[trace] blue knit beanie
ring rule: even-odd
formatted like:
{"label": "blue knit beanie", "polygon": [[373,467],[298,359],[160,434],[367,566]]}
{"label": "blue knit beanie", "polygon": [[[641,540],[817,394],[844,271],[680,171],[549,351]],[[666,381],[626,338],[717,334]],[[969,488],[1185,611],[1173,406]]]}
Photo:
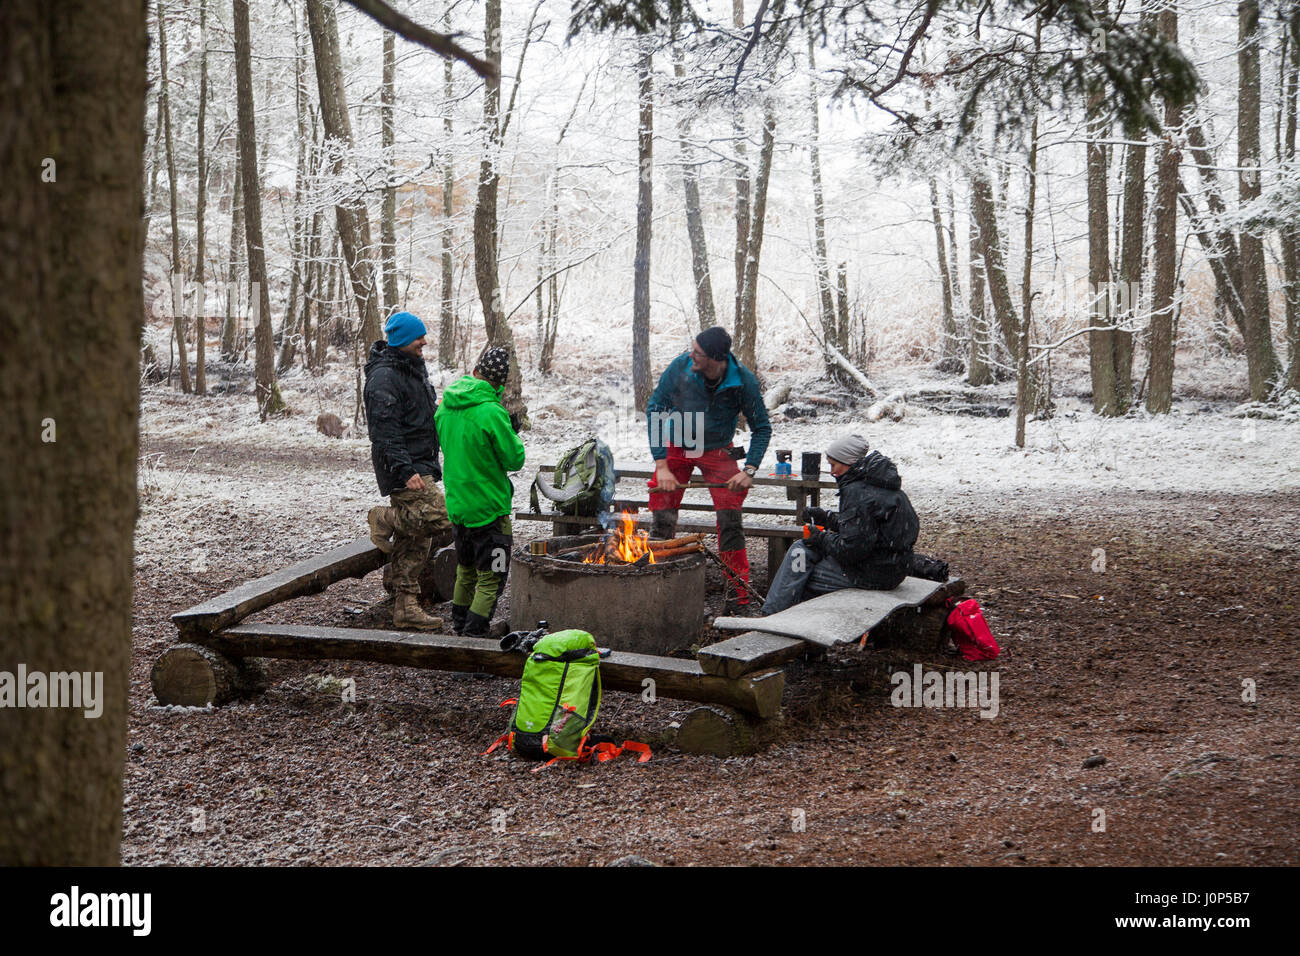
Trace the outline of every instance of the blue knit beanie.
{"label": "blue knit beanie", "polygon": [[399,348],[405,346],[426,335],[427,329],[423,321],[413,314],[408,312],[399,312],[392,315],[387,321],[384,328],[387,339],[387,343],[390,347]]}

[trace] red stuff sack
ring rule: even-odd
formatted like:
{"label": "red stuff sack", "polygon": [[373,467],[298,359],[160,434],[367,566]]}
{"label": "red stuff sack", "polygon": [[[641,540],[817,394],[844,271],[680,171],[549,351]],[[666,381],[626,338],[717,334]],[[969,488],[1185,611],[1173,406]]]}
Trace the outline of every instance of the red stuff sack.
{"label": "red stuff sack", "polygon": [[953,640],[965,661],[993,660],[1001,653],[999,646],[994,638],[977,601],[971,598],[958,603],[955,599],[949,599],[948,604],[950,611],[946,622]]}

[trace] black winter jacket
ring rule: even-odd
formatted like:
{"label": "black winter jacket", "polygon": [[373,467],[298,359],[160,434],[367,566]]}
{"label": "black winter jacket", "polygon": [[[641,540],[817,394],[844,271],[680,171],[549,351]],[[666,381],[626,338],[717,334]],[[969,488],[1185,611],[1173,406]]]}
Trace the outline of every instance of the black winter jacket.
{"label": "black winter jacket", "polygon": [[910,572],[914,546],[918,536],[919,521],[906,494],[901,491],[901,480],[891,460],[877,452],[872,452],[838,477],[840,511],[831,519],[823,541],[823,552],[835,558],[849,578],[860,588],[887,590],[897,587]]}
{"label": "black winter jacket", "polygon": [[430,383],[425,362],[389,347],[381,340],[373,343],[365,369],[364,397],[369,437],[372,447],[372,462],[381,495],[387,496],[404,488],[407,481],[413,474],[430,475],[441,480],[440,452],[434,417],[437,406],[436,392]]}

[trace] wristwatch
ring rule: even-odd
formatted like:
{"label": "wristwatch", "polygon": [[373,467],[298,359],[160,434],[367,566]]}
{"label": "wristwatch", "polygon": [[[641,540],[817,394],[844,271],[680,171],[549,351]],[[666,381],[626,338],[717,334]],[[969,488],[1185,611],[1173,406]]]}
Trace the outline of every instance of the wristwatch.
{"label": "wristwatch", "polygon": [[756,475],[757,467],[753,465],[746,465],[743,469],[744,472],[752,478]]}

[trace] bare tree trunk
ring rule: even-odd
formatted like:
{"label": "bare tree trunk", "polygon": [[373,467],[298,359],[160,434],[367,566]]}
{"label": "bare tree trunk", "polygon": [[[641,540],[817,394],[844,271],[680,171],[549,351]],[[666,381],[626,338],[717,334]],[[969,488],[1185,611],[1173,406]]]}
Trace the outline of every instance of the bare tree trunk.
{"label": "bare tree trunk", "polygon": [[1133,402],[1133,333],[1131,329],[1140,310],[1143,278],[1145,206],[1146,145],[1136,142],[1146,135],[1139,123],[1128,126],[1128,137],[1133,143],[1127,147],[1122,217],[1123,229],[1120,256],[1121,308],[1120,323],[1130,328],[1115,331],[1116,392],[1120,405],[1118,413],[1125,413]]}
{"label": "bare tree trunk", "polygon": [[[333,5],[325,5],[323,0],[307,0],[309,27],[313,45],[322,119],[328,148],[334,152],[333,174],[339,176],[344,164],[342,151],[354,146],[343,81],[336,20]],[[362,198],[338,203],[336,207],[336,221],[346,266],[361,323],[360,336],[366,347],[381,336],[381,327],[375,271],[370,252],[371,237],[368,214]]]}
{"label": "bare tree trunk", "polygon": [[[694,153],[688,141],[691,127],[691,116],[685,113],[678,126],[678,136],[688,235],[691,247],[693,277],[695,282],[698,326],[701,331],[717,325],[698,179],[698,170],[694,162]],[[679,81],[687,76],[680,47],[674,47],[674,72]]]}
{"label": "bare tree trunk", "polygon": [[776,120],[774,104],[770,100],[765,104],[763,131],[749,235],[746,244],[746,262],[741,321],[737,327],[735,352],[740,362],[752,370],[757,367],[757,323],[756,316],[757,292],[766,210],[766,203],[774,150]]}
{"label": "bare tree trunk", "polygon": [[[972,175],[972,212],[978,227],[980,251],[985,264],[985,277],[1005,348],[1011,357],[1017,354],[1018,322],[1011,296],[1004,261],[991,184],[983,172]],[[993,343],[990,335],[990,349]]]}
{"label": "bare tree trunk", "polygon": [[383,38],[383,62],[381,96],[381,133],[385,172],[387,184],[384,189],[381,217],[381,252],[384,298],[384,315],[391,315],[398,308],[398,298],[396,272],[396,244],[395,227],[396,205],[396,189],[392,182],[395,175],[393,155],[395,139],[394,116],[395,92],[395,38],[393,33],[385,30]]}
{"label": "bare tree trunk", "polygon": [[293,218],[290,236],[291,256],[291,281],[288,305],[281,329],[281,347],[277,368],[281,373],[291,369],[301,328],[302,316],[298,310],[298,297],[300,289],[306,283],[307,257],[306,241],[304,236],[303,197],[309,166],[307,151],[306,113],[303,69],[304,51],[296,14],[294,10],[295,73],[296,163],[293,202]]}
{"label": "bare tree trunk", "polygon": [[527,422],[527,409],[523,401],[519,363],[510,327],[505,317],[500,294],[497,238],[499,174],[497,164],[502,135],[500,122],[501,10],[501,0],[485,0],[485,59],[495,67],[495,73],[484,79],[484,151],[481,161],[474,221],[475,274],[489,345],[506,349],[511,356],[510,375],[506,385],[504,403],[510,411],[518,413],[523,422]]}
{"label": "bare tree trunk", "polygon": [[[847,263],[840,262],[837,269],[837,317],[836,328],[837,332],[835,344],[840,353],[846,357],[850,356],[848,345],[850,324],[851,320],[848,296],[847,279]],[[852,356],[857,362],[860,370],[864,375],[867,371],[867,356],[864,342],[861,354]]]}
{"label": "bare tree trunk", "polygon": [[1021,291],[1022,295],[1022,312],[1017,353],[1017,412],[1015,441],[1017,447],[1024,448],[1027,416],[1032,399],[1032,385],[1029,366],[1030,334],[1032,315],[1032,279],[1033,233],[1037,183],[1039,123],[1036,114],[1032,126],[1028,164],[1028,175],[1024,230],[1024,256]]}
{"label": "bare tree trunk", "polygon": [[[1260,95],[1259,0],[1238,0],[1238,164],[1239,205],[1244,206],[1258,198],[1261,192],[1260,173]],[[1262,235],[1252,234],[1250,227],[1243,226],[1239,236],[1243,303],[1245,307],[1246,347],[1249,385],[1252,401],[1264,401],[1268,399],[1280,374],[1272,341],[1268,287]]]}
{"label": "bare tree trunk", "polygon": [[205,220],[207,193],[207,161],[205,149],[205,135],[207,88],[208,84],[206,30],[207,0],[199,0],[200,12],[200,82],[197,127],[197,167],[196,252],[195,282],[198,288],[196,300],[196,369],[194,387],[197,395],[206,395],[206,336],[207,330],[205,276]]}
{"label": "bare tree trunk", "polygon": [[654,112],[652,47],[644,42],[638,65],[638,98],[639,112],[638,135],[638,183],[632,331],[632,374],[635,406],[638,412],[645,412],[652,387],[649,352],[650,290],[651,248],[653,205],[653,136]]}
{"label": "bare tree trunk", "polygon": [[[451,144],[453,131],[452,108],[454,93],[453,62],[449,59],[444,61],[444,83],[445,109],[444,128],[446,143],[443,153],[442,171],[443,181],[443,224],[441,232],[441,305],[438,355],[441,368],[452,368],[455,364],[455,317],[453,291],[452,220],[454,209],[454,180]],[[450,33],[450,3],[444,9],[444,31]]]}
{"label": "bare tree trunk", "polygon": [[[1089,253],[1089,324],[1093,329],[1088,333],[1091,381],[1094,413],[1106,416],[1117,416],[1121,410],[1121,401],[1118,395],[1115,356],[1115,334],[1111,329],[1098,327],[1110,326],[1111,279],[1110,268],[1108,206],[1108,167],[1105,141],[1110,129],[1100,77],[1093,77],[1088,95],[1088,140],[1086,152]],[[1099,5],[1099,15],[1106,16],[1106,4],[1103,0]]]}
{"label": "bare tree trunk", "polygon": [[[21,238],[21,251],[0,256],[0,408],[0,498],[4,503],[0,532],[0,662],[26,665],[28,673],[75,672],[95,677],[102,714],[89,707],[6,707],[0,724],[0,860],[7,866],[111,866],[119,864],[132,633],[133,531],[137,507],[138,350],[145,304],[142,277],[147,30],[145,5],[136,0],[67,0],[54,8],[45,0],[8,0],[0,5],[0,98],[8,105],[0,159],[0,218],[8,239]],[[76,329],[51,346],[52,329],[72,328]],[[39,180],[48,167],[58,186]]]}
{"label": "bare tree trunk", "polygon": [[[1300,231],[1290,226],[1284,226],[1280,231],[1284,277],[1286,328],[1289,364],[1285,382],[1287,388],[1300,392]],[[1296,155],[1297,105],[1300,83],[1300,3],[1291,0],[1286,9],[1287,53],[1284,66],[1285,71],[1283,111],[1285,115],[1285,131],[1280,158],[1287,164],[1294,166]]]}
{"label": "bare tree trunk", "polygon": [[[1182,120],[1182,106],[1171,99],[1165,105],[1164,134],[1157,165],[1153,260],[1154,278],[1149,340],[1150,358],[1149,383],[1145,406],[1150,413],[1167,413],[1171,410],[1174,363],[1173,331],[1177,277],[1177,202],[1179,151],[1175,137]],[[1177,8],[1172,6],[1157,14],[1159,34],[1166,41],[1176,44],[1178,35]]]}
{"label": "bare tree trunk", "polygon": [[986,289],[985,273],[979,224],[974,211],[974,189],[972,185],[971,213],[969,219],[970,319],[970,359],[968,365],[968,383],[973,386],[984,386],[994,381],[987,359],[989,344],[985,305]]}
{"label": "bare tree trunk", "polygon": [[178,218],[178,195],[174,157],[167,69],[167,33],[162,0],[157,1],[157,13],[159,36],[161,109],[164,128],[165,149],[169,180],[171,238],[171,276],[173,323],[173,331],[178,351],[181,389],[186,395],[192,391],[185,337],[185,321],[184,292],[186,281],[180,260]]}
{"label": "bare tree trunk", "polygon": [[233,362],[237,356],[238,299],[240,254],[244,244],[244,209],[242,195],[242,169],[239,154],[238,140],[236,137],[234,180],[227,280],[225,313],[221,337],[221,354],[224,361]]}
{"label": "bare tree trunk", "polygon": [[932,176],[929,180],[931,207],[942,295],[943,336],[940,352],[941,362],[947,363],[956,358],[958,353],[958,338],[953,306],[953,296],[944,239],[944,231],[936,180]]}
{"label": "bare tree trunk", "polygon": [[[743,303],[750,222],[750,191],[749,166],[746,156],[746,134],[743,113],[737,106],[733,118],[735,137],[735,192],[736,238],[734,256],[735,284],[733,329],[738,338],[743,319]],[[744,0],[733,0],[733,25],[739,29],[745,26]]]}
{"label": "bare tree trunk", "polygon": [[[837,338],[835,334],[836,315],[832,297],[832,291],[825,223],[824,195],[819,145],[820,120],[816,81],[815,49],[813,35],[809,32],[807,42],[810,74],[809,81],[810,123],[810,161],[813,189],[815,250],[817,277],[823,335],[834,342]],[[838,378],[841,373],[837,364],[827,355],[826,362],[828,375]]]}
{"label": "bare tree trunk", "polygon": [[255,113],[252,90],[251,55],[248,0],[233,0],[233,10],[238,118],[241,156],[250,161],[241,162],[245,201],[245,226],[248,268],[252,299],[250,306],[256,303],[257,315],[254,331],[256,398],[262,420],[284,409],[275,377],[275,359],[262,228],[260,179],[257,163]]}
{"label": "bare tree trunk", "polygon": [[162,113],[163,97],[161,89],[155,98],[156,108],[156,115],[152,147],[152,158],[150,168],[150,184],[144,216],[145,238],[147,244],[149,228],[156,205],[157,199],[157,193],[158,171],[163,161],[161,144],[163,127],[163,117]]}

